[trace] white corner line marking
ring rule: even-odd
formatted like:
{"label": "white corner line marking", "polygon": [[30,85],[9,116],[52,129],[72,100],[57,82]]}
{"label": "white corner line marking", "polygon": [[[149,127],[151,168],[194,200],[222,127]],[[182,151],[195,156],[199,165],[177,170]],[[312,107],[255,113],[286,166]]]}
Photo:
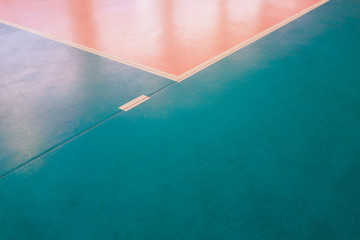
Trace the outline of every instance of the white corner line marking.
{"label": "white corner line marking", "polygon": [[2,23],[22,30],[47,38],[64,44],[70,46],[104,57],[111,60],[116,61],[135,68],[178,82],[180,82],[195,74],[213,64],[224,58],[256,41],[289,23],[311,11],[330,1],[331,0],[322,0],[313,5],[288,18],[281,22],[248,39],[225,51],[189,70],[179,75],[175,75],[153,68],[134,62],[128,60],[123,58],[112,55],[102,51],[97,50],[66,40],[56,37],[50,34],[45,33],[26,27],[4,20],[0,19],[0,23]]}
{"label": "white corner line marking", "polygon": [[149,99],[150,99],[150,97],[143,95],[140,96],[123,105],[118,108],[122,110],[124,111],[127,111],[144,102]]}

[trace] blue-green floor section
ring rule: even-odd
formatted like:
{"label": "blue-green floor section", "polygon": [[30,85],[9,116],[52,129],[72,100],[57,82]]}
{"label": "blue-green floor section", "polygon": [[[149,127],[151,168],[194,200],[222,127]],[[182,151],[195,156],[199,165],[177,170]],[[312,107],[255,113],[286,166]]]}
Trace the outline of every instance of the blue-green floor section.
{"label": "blue-green floor section", "polygon": [[0,239],[100,239],[162,239],[327,240],[360,240],[360,147],[360,73],[358,69],[360,56],[360,33],[359,24],[360,2],[334,0],[204,70],[179,84],[175,84],[153,95],[150,100],[127,112],[123,112],[64,145],[35,160],[0,180]]}

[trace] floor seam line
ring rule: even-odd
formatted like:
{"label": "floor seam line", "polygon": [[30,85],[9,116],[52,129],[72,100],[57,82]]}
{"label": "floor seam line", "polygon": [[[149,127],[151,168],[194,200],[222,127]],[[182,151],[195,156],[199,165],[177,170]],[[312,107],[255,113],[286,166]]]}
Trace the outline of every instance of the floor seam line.
{"label": "floor seam line", "polygon": [[5,32],[1,34],[0,33],[0,37],[2,37],[9,34],[19,31],[19,29],[17,29],[7,32]]}
{"label": "floor seam line", "polygon": [[[23,167],[37,159],[60,147],[80,136],[84,134],[94,128],[98,126],[116,116],[123,112],[125,113],[126,111],[121,110],[110,116],[90,127],[72,137],[61,142],[52,147],[45,151],[31,158],[25,162],[8,171],[1,175],[0,176],[0,181],[6,177],[7,176],[13,173],[19,169]],[[148,97],[152,96],[167,88],[178,82],[173,82],[163,87],[148,95]]]}
{"label": "floor seam line", "polygon": [[74,139],[78,137],[92,129],[98,126],[104,122],[112,118],[122,112],[124,111],[119,111],[114,114],[108,117],[92,126],[75,135],[74,136],[59,143],[45,151],[31,158],[25,162],[10,170],[6,172],[0,176],[0,180],[5,177],[19,169],[33,161],[44,155],[45,155],[53,150],[54,150],[64,145]]}

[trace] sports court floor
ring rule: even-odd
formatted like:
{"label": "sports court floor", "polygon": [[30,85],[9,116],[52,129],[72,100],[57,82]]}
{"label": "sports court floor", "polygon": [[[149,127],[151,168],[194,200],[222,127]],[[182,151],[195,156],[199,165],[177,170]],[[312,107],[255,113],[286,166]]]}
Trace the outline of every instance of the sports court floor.
{"label": "sports court floor", "polygon": [[0,0],[0,240],[85,239],[156,239],[333,240],[360,240],[360,0],[116,0]]}

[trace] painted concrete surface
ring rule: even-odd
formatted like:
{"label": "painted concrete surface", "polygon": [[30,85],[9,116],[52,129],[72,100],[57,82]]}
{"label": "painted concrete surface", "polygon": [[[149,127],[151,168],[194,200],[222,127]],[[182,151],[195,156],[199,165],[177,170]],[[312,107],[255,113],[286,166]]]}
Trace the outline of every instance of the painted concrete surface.
{"label": "painted concrete surface", "polygon": [[356,1],[339,1],[335,0],[223,60],[179,84],[174,84],[152,96],[149,100],[125,113],[121,113],[71,141],[0,180],[0,239],[247,239],[356,240],[360,238],[359,224],[360,180],[360,113],[359,109],[360,73],[358,69],[360,48],[359,16],[360,4]]}

